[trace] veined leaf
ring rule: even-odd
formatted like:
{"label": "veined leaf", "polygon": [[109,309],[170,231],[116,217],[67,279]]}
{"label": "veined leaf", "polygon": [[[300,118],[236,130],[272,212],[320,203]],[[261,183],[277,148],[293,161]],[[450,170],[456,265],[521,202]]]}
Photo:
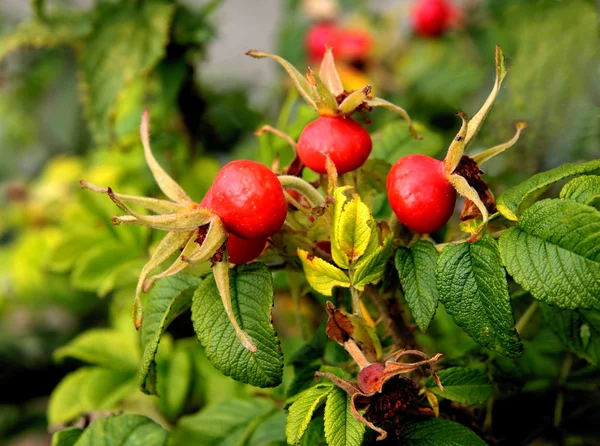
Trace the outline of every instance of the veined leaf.
{"label": "veined leaf", "polygon": [[93,25],[93,30],[84,41],[79,52],[79,58],[86,113],[95,137],[100,142],[107,142],[110,134],[110,118],[116,100],[123,89],[131,80],[150,71],[164,55],[171,23],[175,9],[174,5],[159,1],[147,1],[140,4],[129,2],[115,4],[105,3],[98,10]]}
{"label": "veined leaf", "polygon": [[298,255],[303,265],[304,271],[307,279],[312,288],[323,295],[331,296],[333,287],[337,286],[346,287],[350,287],[350,282],[346,273],[335,266],[317,257],[309,256],[308,252],[298,248]]}
{"label": "veined leaf", "polygon": [[425,332],[434,316],[438,304],[439,296],[436,282],[435,271],[438,254],[433,244],[427,241],[419,241],[408,248],[400,248],[396,251],[395,262],[406,301],[417,324],[421,330]]}
{"label": "veined leaf", "polygon": [[[333,217],[332,240],[332,254],[336,263],[341,267],[346,268],[360,258],[366,250],[371,237],[372,227],[371,223],[372,219],[370,212],[367,206],[363,203],[358,195],[348,198],[344,193],[349,187],[340,187],[334,193],[334,197],[336,201]],[[338,254],[341,252],[341,259]]]}
{"label": "veined leaf", "polygon": [[440,256],[437,263],[436,276],[440,299],[444,304],[446,310],[460,327],[479,344],[512,358],[520,356],[522,352],[522,345],[514,326],[514,317],[512,311],[505,272],[502,267],[496,242],[487,234],[476,243],[465,243],[451,244],[445,247]]}
{"label": "veined leaf", "polygon": [[399,444],[406,446],[487,446],[485,442],[471,430],[460,424],[452,421],[438,418],[431,418],[421,421],[414,421],[406,424],[399,439]]}
{"label": "veined leaf", "polygon": [[95,364],[109,369],[129,371],[133,371],[137,369],[140,356],[136,337],[127,335],[119,331],[106,329],[93,329],[82,333],[74,339],[68,344],[56,350],[53,357],[57,360],[61,360],[67,357],[74,358],[91,364]]}
{"label": "veined leaf", "polygon": [[240,326],[253,340],[258,350],[253,353],[248,350],[240,343],[225,311],[214,277],[206,278],[193,295],[192,312],[192,319],[195,331],[206,352],[208,358],[216,368],[226,375],[240,381],[260,387],[274,387],[281,383],[283,368],[283,359],[279,341],[272,325],[271,311],[273,306],[273,285],[271,273],[263,263],[256,263],[242,265],[231,271],[230,282],[231,301],[234,315]]}
{"label": "veined leaf", "polygon": [[190,307],[193,293],[202,281],[198,278],[186,274],[180,273],[174,276],[159,279],[149,293],[144,311],[144,317],[141,329],[142,333],[142,344],[143,352],[142,365],[139,372],[139,380],[140,390],[149,394],[157,394],[156,381],[156,366],[155,359],[162,334],[174,319]]}
{"label": "veined leaf", "polygon": [[52,437],[51,446],[74,446],[79,438],[83,434],[83,429],[76,427],[69,427],[69,428],[55,432]]}
{"label": "veined leaf", "polygon": [[425,385],[430,392],[447,399],[461,403],[472,405],[477,405],[482,404],[491,396],[492,390],[492,386],[484,373],[478,370],[460,367],[454,367],[438,371],[437,374],[445,390],[441,391],[431,376],[426,380]]}
{"label": "veined leaf", "polygon": [[328,395],[333,389],[333,385],[327,384],[319,384],[301,393],[294,403],[290,406],[287,420],[286,431],[286,436],[289,444],[292,445],[299,443],[307,428],[314,412],[318,407],[324,403]]}
{"label": "veined leaf", "polygon": [[591,205],[597,208],[600,203],[600,176],[594,175],[583,175],[585,176],[578,177],[568,182],[562,189],[560,193],[560,198],[570,199],[581,203]]}
{"label": "veined leaf", "polygon": [[[353,278],[353,286],[359,290],[362,291],[367,284],[378,282],[382,278],[385,271],[386,264],[392,255],[392,244],[391,237],[387,237],[384,241],[384,245],[380,247],[377,240],[375,249],[371,249],[371,244],[367,250],[367,255],[364,256],[357,262]],[[378,235],[375,228],[371,237],[378,239]]]}
{"label": "veined leaf", "polygon": [[524,212],[520,220],[519,225],[506,231],[500,238],[499,244],[502,260],[513,279],[537,299],[566,309],[585,308],[600,308],[600,211],[590,206],[570,200],[547,199],[537,202]]}
{"label": "veined leaf", "polygon": [[350,397],[340,388],[336,387],[328,394],[325,410],[324,422],[326,439],[329,446],[361,446],[366,426],[356,421],[352,414]]}
{"label": "veined leaf", "polygon": [[109,446],[113,445],[128,446],[163,446],[167,444],[168,435],[168,431],[161,426],[150,419],[140,415],[128,414],[120,415],[97,419],[85,430],[77,442],[75,446]]}
{"label": "veined leaf", "polygon": [[498,210],[507,218],[511,220],[518,220],[525,210],[543,193],[553,184],[566,178],[576,175],[589,174],[589,175],[600,174],[600,160],[596,160],[578,164],[566,164],[554,169],[534,175],[526,181],[506,191],[498,198],[497,203]]}
{"label": "veined leaf", "polygon": [[547,326],[551,328],[568,348],[578,356],[586,360],[596,366],[600,366],[600,312],[593,310],[563,310],[552,306],[542,305],[541,308]]}
{"label": "veined leaf", "polygon": [[250,400],[231,399],[211,405],[195,414],[182,417],[173,430],[169,443],[174,446],[179,445],[227,445],[246,444],[245,440],[249,438],[257,427],[257,423],[274,413],[276,409],[273,404],[263,399],[255,398]]}

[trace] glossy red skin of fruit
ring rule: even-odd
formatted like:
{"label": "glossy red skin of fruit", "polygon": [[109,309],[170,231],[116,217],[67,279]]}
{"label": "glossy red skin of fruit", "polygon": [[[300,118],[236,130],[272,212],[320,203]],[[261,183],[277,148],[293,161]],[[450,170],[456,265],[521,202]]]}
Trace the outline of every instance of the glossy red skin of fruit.
{"label": "glossy red skin of fruit", "polygon": [[310,28],[305,37],[305,44],[306,50],[309,60],[319,62],[325,54],[327,46],[335,48],[339,45],[340,30],[335,24],[327,22],[323,22],[314,25]]}
{"label": "glossy red skin of fruit", "polygon": [[[230,263],[237,264],[243,264],[248,263],[258,258],[267,245],[267,238],[261,238],[249,240],[241,238],[231,233],[228,235],[227,250]],[[207,192],[200,205],[201,207],[205,207],[212,210],[212,188]]]}
{"label": "glossy red skin of fruit", "polygon": [[449,29],[451,24],[455,17],[455,6],[446,0],[420,0],[414,7],[412,14],[412,20],[413,28],[417,34],[426,37],[435,37],[439,36]]}
{"label": "glossy red skin of fruit", "polygon": [[355,170],[363,165],[370,155],[372,148],[372,140],[367,130],[360,124],[350,118],[340,117],[322,116],[306,126],[300,136],[297,145],[297,151],[298,155],[305,165],[317,173],[326,174],[326,153],[330,157],[336,167],[338,175]]}
{"label": "glossy red skin of fruit", "polygon": [[335,55],[343,58],[354,60],[361,60],[367,57],[371,49],[372,41],[370,34],[364,30],[358,29],[347,29],[340,32],[338,39],[338,46],[336,49]]}
{"label": "glossy red skin of fruit", "polygon": [[287,205],[282,187],[276,175],[265,166],[257,162],[246,160],[237,160],[229,163],[220,170],[211,186],[209,199],[203,200],[205,206],[212,210],[221,217],[228,232],[244,239],[258,239],[267,237],[277,232],[282,226],[285,220],[287,212]]}
{"label": "glossy red skin of fruit", "polygon": [[399,221],[413,231],[420,233],[429,233],[434,232],[444,226],[453,213],[456,201],[456,191],[445,177],[443,170],[443,162],[424,155],[409,155],[398,160],[392,167],[387,178],[387,190],[389,202]]}

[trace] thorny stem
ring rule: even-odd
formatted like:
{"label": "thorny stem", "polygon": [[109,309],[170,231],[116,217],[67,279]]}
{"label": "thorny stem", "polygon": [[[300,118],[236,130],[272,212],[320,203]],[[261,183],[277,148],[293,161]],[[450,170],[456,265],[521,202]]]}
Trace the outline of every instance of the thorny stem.
{"label": "thorny stem", "polygon": [[394,343],[398,348],[405,347],[416,347],[417,343],[411,330],[407,327],[401,313],[395,315],[396,311],[393,307],[393,302],[386,299],[374,291],[372,287],[369,286],[365,289],[368,290],[368,295],[377,307],[381,318],[384,320],[389,333]]}
{"label": "thorny stem", "polygon": [[532,317],[535,313],[538,307],[538,301],[534,300],[525,311],[515,325],[515,328],[520,335]]}
{"label": "thorny stem", "polygon": [[287,175],[282,175],[278,177],[282,187],[296,190],[303,194],[306,197],[313,207],[319,206],[323,206],[325,204],[325,200],[323,196],[312,186],[304,180],[295,176]]}
{"label": "thorny stem", "polygon": [[567,350],[560,372],[558,382],[558,391],[555,406],[553,421],[553,425],[556,429],[560,426],[562,417],[562,413],[564,404],[564,387],[572,365],[573,361],[573,356],[571,352]]}

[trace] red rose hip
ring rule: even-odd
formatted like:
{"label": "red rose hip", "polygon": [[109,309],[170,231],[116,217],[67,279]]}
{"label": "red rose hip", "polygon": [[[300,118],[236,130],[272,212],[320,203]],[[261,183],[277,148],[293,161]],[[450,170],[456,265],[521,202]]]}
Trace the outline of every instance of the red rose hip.
{"label": "red rose hip", "polygon": [[362,125],[350,118],[326,116],[322,116],[306,126],[300,136],[297,146],[297,153],[304,164],[312,170],[322,174],[326,174],[326,154],[328,154],[340,174],[352,171],[362,166],[368,158],[372,149],[372,142],[369,133]]}
{"label": "red rose hip", "polygon": [[276,175],[265,166],[257,162],[246,160],[237,160],[227,164],[219,171],[203,204],[221,217],[228,232],[244,239],[263,239],[277,232],[282,226],[285,220],[287,212],[287,205],[282,187]]}
{"label": "red rose hip", "polygon": [[413,27],[416,33],[422,36],[429,37],[435,37],[440,35],[447,31],[455,17],[455,8],[451,3],[446,0],[420,0],[414,7],[412,15],[412,19]]}
{"label": "red rose hip", "polygon": [[420,233],[431,233],[443,227],[452,215],[456,201],[456,192],[452,185],[446,179],[443,170],[443,162],[424,155],[409,155],[398,160],[392,167],[387,178],[387,190],[389,202],[399,221],[413,231]]}

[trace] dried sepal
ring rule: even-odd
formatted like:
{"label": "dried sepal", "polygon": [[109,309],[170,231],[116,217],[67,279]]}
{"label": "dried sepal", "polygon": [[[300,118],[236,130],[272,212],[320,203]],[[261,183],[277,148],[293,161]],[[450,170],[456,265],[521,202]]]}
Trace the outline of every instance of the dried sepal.
{"label": "dried sepal", "polygon": [[257,349],[248,333],[243,330],[240,326],[234,315],[232,306],[229,279],[229,265],[227,257],[226,255],[222,260],[215,263],[212,268],[214,277],[227,315],[239,341],[246,349],[253,353],[257,352]]}
{"label": "dried sepal", "polygon": [[459,175],[454,174],[447,176],[448,180],[460,195],[472,201],[479,210],[483,220],[481,225],[475,234],[472,234],[470,241],[473,242],[479,239],[485,231],[489,218],[489,214],[486,207],[480,198],[479,195],[475,189],[469,185],[466,179]]}
{"label": "dried sepal", "polygon": [[485,102],[478,112],[471,118],[469,129],[465,138],[465,148],[467,148],[479,131],[484,121],[492,107],[498,94],[501,85],[507,73],[505,65],[504,55],[502,49],[496,45],[495,55],[496,79],[493,88]]}
{"label": "dried sepal", "polygon": [[184,205],[165,200],[157,199],[149,197],[136,196],[132,195],[114,193],[110,188],[98,186],[82,180],[80,182],[82,188],[90,190],[94,192],[108,195],[110,190],[114,197],[126,204],[134,206],[138,206],[158,214],[174,213],[189,209],[189,205]]}
{"label": "dried sepal", "polygon": [[467,116],[462,112],[455,113],[461,118],[462,122],[461,127],[450,145],[443,163],[444,167],[444,174],[447,176],[453,173],[460,161],[464,153],[465,147],[465,140],[468,130],[469,122]]}
{"label": "dried sepal", "polygon": [[313,98],[317,106],[317,112],[323,116],[335,116],[338,112],[338,106],[336,98],[317,74],[309,67],[308,69],[307,78],[309,82],[313,87]]}
{"label": "dried sepal", "polygon": [[515,123],[516,131],[514,136],[510,140],[472,156],[473,160],[479,165],[481,165],[485,162],[509,148],[513,146],[519,139],[522,130],[528,126],[527,122],[520,121]]}
{"label": "dried sepal", "polygon": [[190,231],[211,221],[215,216],[214,212],[204,208],[195,208],[182,212],[160,215],[144,216],[133,211],[131,215],[119,216],[112,217],[112,223],[115,225],[139,225],[148,227],[154,229],[166,231],[185,232]]}
{"label": "dried sepal", "polygon": [[284,59],[276,55],[256,50],[248,50],[245,54],[255,58],[269,58],[274,60],[280,64],[287,71],[302,97],[303,97],[308,104],[316,110],[318,109],[317,105],[312,96],[312,87],[308,81],[294,66]]}
{"label": "dried sepal", "polygon": [[295,152],[297,148],[297,143],[287,134],[280,130],[273,127],[269,125],[264,125],[253,133],[257,136],[261,136],[265,133],[271,133],[283,139],[290,144]]}
{"label": "dried sepal", "polygon": [[326,51],[321,63],[320,70],[320,76],[330,92],[336,97],[344,93],[343,85],[336,67],[331,47],[327,47]]}
{"label": "dried sepal", "polygon": [[325,167],[326,165],[327,179],[327,195],[331,197],[334,193],[337,187],[338,181],[338,174],[335,165],[328,154],[326,154],[326,162]]}
{"label": "dried sepal", "polygon": [[152,172],[157,183],[165,195],[172,200],[181,204],[191,204],[193,203],[191,199],[185,192],[168,174],[158,163],[154,157],[151,150],[149,135],[149,114],[147,109],[142,116],[140,128],[140,134],[144,150],[145,158],[148,165]]}
{"label": "dried sepal", "polygon": [[342,100],[338,107],[339,111],[343,115],[349,115],[357,109],[363,105],[368,98],[372,90],[372,85],[367,85],[363,88],[355,91],[351,93]]}
{"label": "dried sepal", "polygon": [[372,107],[383,107],[388,109],[398,114],[402,117],[407,121],[410,135],[415,139],[422,139],[422,136],[420,136],[412,124],[412,121],[408,113],[402,108],[390,102],[380,98],[376,97],[374,98],[367,98],[364,102],[367,106]]}

